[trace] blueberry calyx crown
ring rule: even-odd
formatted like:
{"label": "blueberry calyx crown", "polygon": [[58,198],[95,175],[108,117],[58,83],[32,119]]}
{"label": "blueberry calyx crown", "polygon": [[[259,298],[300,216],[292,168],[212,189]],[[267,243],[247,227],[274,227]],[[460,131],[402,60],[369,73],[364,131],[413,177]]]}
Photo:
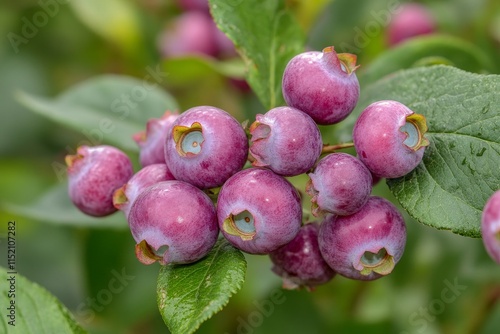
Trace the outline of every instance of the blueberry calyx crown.
{"label": "blueberry calyx crown", "polygon": [[390,255],[385,248],[381,248],[377,253],[374,253],[366,250],[360,259],[360,264],[364,268],[359,272],[363,275],[368,275],[374,272],[381,275],[387,275],[392,272],[395,265],[393,256]]}
{"label": "blueberry calyx crown", "polygon": [[163,258],[157,254],[153,248],[145,241],[147,240],[142,240],[140,243],[136,244],[135,249],[135,253],[138,260],[142,263],[146,265],[148,265],[156,262],[157,261],[163,262]]}
{"label": "blueberry calyx crown", "polygon": [[329,46],[322,50],[323,54],[327,55],[332,54],[337,59],[333,61],[339,65],[337,65],[341,70],[341,71],[349,75],[356,71],[361,65],[356,65],[357,57],[356,55],[348,53],[341,53],[337,54],[333,46]]}
{"label": "blueberry calyx crown", "polygon": [[79,153],[72,155],[66,155],[65,158],[65,162],[68,168],[70,168],[78,161],[84,158],[85,157],[81,154],[77,154]]}
{"label": "blueberry calyx crown", "polygon": [[223,228],[225,232],[231,235],[239,236],[243,240],[252,240],[256,234],[254,222],[254,218],[250,212],[245,210],[237,214],[231,213],[223,222]]}
{"label": "blueberry calyx crown", "polygon": [[204,141],[203,133],[201,123],[196,122],[191,125],[191,127],[178,125],[174,126],[172,134],[174,141],[176,144],[176,149],[180,156],[187,157],[194,156],[200,153],[202,148],[202,145]]}
{"label": "blueberry calyx crown", "polygon": [[115,208],[120,209],[124,204],[128,202],[128,199],[125,193],[126,187],[126,185],[123,185],[123,186],[119,188],[114,192],[112,200]]}
{"label": "blueberry calyx crown", "polygon": [[406,123],[399,129],[406,134],[406,138],[403,143],[403,144],[414,151],[416,151],[423,147],[429,146],[429,140],[424,136],[428,129],[425,117],[420,114],[414,113],[406,117]]}

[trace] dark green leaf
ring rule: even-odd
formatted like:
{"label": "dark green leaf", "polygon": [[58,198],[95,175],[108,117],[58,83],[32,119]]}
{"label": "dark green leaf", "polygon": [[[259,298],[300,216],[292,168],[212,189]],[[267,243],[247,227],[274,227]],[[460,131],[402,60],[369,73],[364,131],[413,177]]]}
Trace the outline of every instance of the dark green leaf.
{"label": "dark green leaf", "polygon": [[355,115],[370,103],[379,100],[390,99],[402,102],[416,112],[425,115],[429,128],[428,137],[432,144],[426,149],[422,163],[412,172],[404,177],[387,181],[391,190],[409,214],[422,223],[440,229],[446,229],[465,236],[480,237],[480,219],[485,202],[492,193],[500,188],[500,76],[472,74],[449,66],[434,66],[403,71],[379,81],[365,89]]}
{"label": "dark green leaf", "polygon": [[254,91],[264,106],[270,109],[284,103],[281,91],[281,82],[284,69],[289,60],[297,54],[304,51],[305,36],[300,27],[286,6],[284,0],[266,0],[252,1],[236,0],[232,1],[218,0],[210,0],[211,13],[220,29],[232,40],[247,65],[247,80]]}
{"label": "dark green leaf", "polygon": [[[45,289],[37,284],[30,281],[18,273],[15,273],[15,268],[7,268],[0,267],[0,274],[2,302],[2,316],[0,322],[1,333],[49,334],[58,333],[62,334],[69,333],[86,333],[86,331],[77,324],[73,317],[63,304]],[[12,320],[15,327],[8,323]],[[13,307],[12,311],[7,308]],[[8,317],[12,314],[13,318]]]}
{"label": "dark green leaf", "polygon": [[[78,131],[93,145],[98,145],[106,142],[127,150],[138,151],[138,146],[132,139],[132,135],[145,129],[147,121],[151,118],[160,118],[166,110],[174,111],[178,109],[177,104],[169,94],[161,89],[159,85],[167,76],[163,71],[153,67],[147,69],[148,75],[142,80],[130,77],[113,75],[105,75],[90,79],[69,89],[54,99],[43,98],[24,93],[18,95],[19,101],[31,110],[63,125]],[[147,80],[156,80],[154,83]]]}
{"label": "dark green leaf", "polygon": [[169,329],[174,334],[189,334],[195,332],[201,324],[223,308],[227,303],[230,297],[240,289],[245,279],[246,267],[246,262],[242,253],[231,245],[224,239],[220,239],[209,254],[209,255],[196,263],[184,265],[169,265],[162,267],[159,275],[157,288],[158,296],[158,305],[163,318]]}
{"label": "dark green leaf", "polygon": [[490,60],[479,47],[471,43],[452,36],[432,35],[412,39],[391,50],[386,51],[369,65],[366,68],[365,72],[361,67],[360,81],[364,84],[370,84],[386,75],[402,69],[406,69],[411,67],[425,65],[425,60],[430,61],[440,59],[443,63],[452,65],[461,69],[472,72],[480,72],[491,69],[492,65]]}
{"label": "dark green leaf", "polygon": [[9,203],[2,203],[2,209],[12,213],[39,221],[58,224],[77,226],[115,228],[128,228],[123,212],[118,212],[106,217],[100,218],[95,218],[84,214],[75,207],[69,198],[67,189],[68,185],[65,181],[50,190],[33,203],[26,205],[21,205]]}

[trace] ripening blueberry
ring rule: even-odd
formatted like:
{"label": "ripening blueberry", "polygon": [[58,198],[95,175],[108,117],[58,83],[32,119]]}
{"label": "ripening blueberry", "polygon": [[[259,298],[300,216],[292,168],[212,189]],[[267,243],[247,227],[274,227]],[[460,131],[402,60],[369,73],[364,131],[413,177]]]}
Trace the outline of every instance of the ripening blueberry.
{"label": "ripening blueberry", "polygon": [[360,210],[350,216],[342,216],[328,215],[321,224],[318,238],[320,250],[325,260],[333,270],[344,277],[360,280],[373,280],[389,274],[403,255],[406,241],[406,227],[402,215],[392,203],[381,197],[372,196]]}
{"label": "ripening blueberry", "polygon": [[251,136],[250,143],[250,152],[255,159],[252,164],[257,167],[266,167],[278,174],[285,176],[292,176],[304,173],[311,169],[321,154],[323,144],[320,132],[315,122],[306,114],[292,107],[283,106],[271,109],[265,115],[257,114],[255,122],[249,127]]}
{"label": "ripening blueberry", "polygon": [[422,115],[415,113],[402,103],[390,100],[384,100],[373,103],[366,107],[356,121],[353,130],[353,142],[359,158],[375,176],[383,178],[395,178],[403,176],[409,173],[421,162],[425,148],[429,143],[428,139],[424,136],[427,130],[426,118]]}
{"label": "ripening blueberry", "polygon": [[167,135],[165,150],[165,157],[167,166],[175,178],[192,184],[203,189],[221,186],[227,179],[243,167],[248,157],[248,142],[246,134],[240,123],[233,117],[222,109],[209,106],[198,106],[190,109],[181,114],[175,121]]}
{"label": "ripening blueberry", "polygon": [[167,111],[161,118],[150,119],[147,123],[146,130],[138,133],[133,136],[134,141],[137,143],[140,149],[139,159],[142,167],[153,164],[165,163],[165,151],[164,147],[168,131],[179,114],[176,112],[171,112]]}
{"label": "ripening blueberry", "polygon": [[362,162],[354,156],[344,153],[332,153],[321,159],[315,168],[313,173],[308,174],[310,179],[306,187],[307,192],[312,198],[312,214],[316,216],[321,216],[326,213],[332,213],[338,215],[349,215],[354,213],[360,209],[367,201],[372,191],[372,176],[370,172]]}
{"label": "ripening blueberry", "polygon": [[117,209],[123,211],[126,217],[128,217],[131,206],[139,194],[148,187],[162,181],[173,180],[175,179],[164,163],[160,164],[152,164],[145,167],[132,176],[128,182],[114,192],[113,199],[113,204]]}
{"label": "ripening blueberry", "polygon": [[133,203],[128,217],[128,221],[132,235],[136,243],[136,257],[144,264],[150,264],[157,261],[163,265],[173,263],[189,263],[197,261],[207,255],[217,240],[218,230],[217,220],[215,207],[210,198],[201,190],[185,182],[174,180],[159,182],[145,189],[136,199]]}
{"label": "ripening blueberry", "polygon": [[285,68],[282,80],[282,90],[284,98],[287,104],[308,114],[317,124],[328,125],[338,123],[347,117],[356,106],[359,96],[359,83],[355,73],[357,56],[346,53],[337,54],[333,46],[325,48],[322,52],[312,51],[302,53],[292,58]]}
{"label": "ripening blueberry", "polygon": [[129,157],[122,151],[114,147],[106,145],[91,147],[85,145],[78,147],[76,155],[66,155],[65,160],[68,167],[68,188],[69,196],[76,207],[86,214],[97,217],[105,216],[118,211],[113,205],[113,192],[127,182],[133,176],[133,168]]}
{"label": "ripening blueberry", "polygon": [[319,250],[318,239],[319,224],[314,222],[303,225],[297,235],[293,240],[269,254],[271,260],[273,264],[272,271],[282,278],[283,282],[283,288],[288,289],[295,289],[303,287],[309,290],[313,290],[315,286],[327,283],[335,276],[335,272],[330,268],[323,258]]}
{"label": "ripening blueberry", "polygon": [[428,8],[421,4],[415,3],[408,3],[406,4],[402,4],[396,11],[389,23],[387,29],[387,39],[390,46],[396,45],[406,40],[416,36],[429,34],[433,33],[436,29],[437,24],[435,19],[432,15]]}
{"label": "ripening blueberry", "polygon": [[486,250],[492,259],[496,262],[500,264],[500,190],[498,190],[489,198],[484,207],[482,216],[481,231],[483,242]]}
{"label": "ripening blueberry", "polygon": [[217,212],[219,227],[226,239],[236,247],[248,253],[257,254],[266,254],[273,251],[291,241],[297,234],[300,228],[302,219],[302,211],[299,194],[293,186],[283,177],[276,174],[269,169],[257,168],[250,168],[238,172],[225,182],[221,189],[218,197]]}

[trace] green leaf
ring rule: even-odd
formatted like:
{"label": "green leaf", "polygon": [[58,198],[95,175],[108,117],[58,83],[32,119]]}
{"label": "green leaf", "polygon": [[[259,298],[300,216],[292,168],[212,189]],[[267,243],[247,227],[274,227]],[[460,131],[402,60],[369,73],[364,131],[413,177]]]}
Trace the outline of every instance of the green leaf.
{"label": "green leaf", "polygon": [[128,227],[124,216],[122,212],[117,212],[107,217],[97,218],[86,215],[79,211],[73,204],[69,198],[67,188],[68,186],[66,182],[62,182],[48,191],[38,199],[32,203],[27,205],[22,205],[10,203],[1,203],[0,207],[6,211],[38,221],[64,225],[79,226],[102,228],[116,228],[123,229]]}
{"label": "green leaf", "polygon": [[471,43],[452,36],[434,35],[414,38],[393,49],[386,51],[369,65],[364,72],[361,67],[360,81],[364,84],[369,84],[389,74],[401,69],[405,69],[425,64],[422,59],[434,60],[441,59],[442,61],[464,70],[478,73],[487,70],[491,70],[493,65],[490,60],[480,48]]}
{"label": "green leaf", "polygon": [[297,54],[304,51],[305,36],[303,32],[293,16],[286,7],[284,0],[265,0],[253,1],[235,0],[231,1],[219,0],[210,0],[211,13],[218,27],[232,40],[247,66],[247,80],[265,108],[272,108],[284,104],[281,89],[281,82],[284,69],[289,60]]}
{"label": "green leaf", "polygon": [[[84,329],[78,325],[71,314],[61,302],[46,290],[37,284],[30,281],[15,271],[15,268],[8,268],[0,267],[0,280],[2,283],[0,287],[2,298],[2,316],[0,322],[0,328],[2,333],[50,334],[55,333],[65,334],[66,333],[87,333]],[[13,307],[12,311],[7,308]],[[13,318],[8,316],[13,314]],[[10,324],[9,321],[15,321]]]}
{"label": "green leaf", "polygon": [[170,331],[174,334],[180,333],[187,334],[195,332],[201,324],[223,308],[227,303],[230,297],[240,289],[245,279],[246,267],[246,262],[242,253],[231,245],[224,239],[220,239],[208,255],[196,263],[184,265],[169,265],[162,267],[159,275],[157,288],[158,298],[158,305],[163,318]]}
{"label": "green leaf", "polygon": [[379,81],[364,89],[362,97],[354,116],[370,103],[378,100],[391,99],[405,104],[412,110],[425,116],[429,127],[428,136],[431,143],[425,152],[422,163],[411,173],[401,178],[388,180],[389,187],[398,200],[411,216],[420,222],[438,229],[446,229],[464,236],[480,237],[480,219],[485,202],[492,193],[500,188],[500,76],[472,74],[449,66],[433,66],[402,71]]}
{"label": "green leaf", "polygon": [[[174,111],[178,109],[177,102],[167,93],[158,86],[166,75],[157,68],[147,68],[148,73],[143,80],[125,76],[111,75],[105,75],[93,78],[72,87],[56,98],[52,99],[34,96],[24,92],[18,93],[18,98],[21,103],[33,111],[63,125],[78,131],[93,145],[98,145],[106,142],[129,151],[138,151],[138,145],[132,140],[132,135],[145,129],[147,121],[151,118],[160,118],[166,110]],[[155,82],[149,82],[152,78]]]}

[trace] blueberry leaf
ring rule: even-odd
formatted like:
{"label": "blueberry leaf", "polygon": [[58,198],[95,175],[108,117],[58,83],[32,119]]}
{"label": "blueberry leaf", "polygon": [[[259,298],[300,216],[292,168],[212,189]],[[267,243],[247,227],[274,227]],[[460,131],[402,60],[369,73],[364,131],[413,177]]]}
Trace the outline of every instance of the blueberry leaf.
{"label": "blueberry leaf", "polygon": [[201,324],[223,308],[227,303],[230,297],[240,289],[245,279],[246,267],[246,262],[242,252],[233,247],[224,239],[220,239],[208,255],[201,260],[192,264],[182,265],[169,265],[162,267],[158,278],[157,293],[158,305],[162,316],[170,331],[174,334],[187,334],[194,333]]}
{"label": "blueberry leaf", "polygon": [[67,182],[62,182],[48,190],[36,200],[31,203],[21,205],[12,203],[5,202],[0,204],[0,208],[11,213],[38,221],[54,224],[73,226],[80,226],[102,228],[111,228],[124,229],[128,228],[125,218],[122,212],[117,212],[109,216],[96,218],[86,215],[79,211],[71,201],[68,195],[68,187]]}
{"label": "blueberry leaf", "polygon": [[[5,333],[47,334],[56,333],[66,334],[67,333],[86,333],[86,331],[76,322],[71,314],[63,304],[54,296],[45,289],[16,272],[15,267],[11,268],[0,267],[0,295],[2,295],[2,316],[0,322],[0,332]],[[12,311],[7,308],[11,307]]]}
{"label": "blueberry leaf", "polygon": [[129,151],[138,151],[138,145],[132,140],[132,135],[145,129],[147,120],[161,117],[166,110],[174,111],[178,109],[177,103],[168,93],[161,89],[159,84],[165,79],[166,75],[159,67],[146,69],[147,74],[142,80],[126,76],[106,75],[95,77],[72,87],[55,98],[48,98],[36,96],[24,92],[18,93],[18,100],[25,106],[31,110],[54,121],[81,133],[83,138],[92,145],[99,145],[103,143],[108,143]]}
{"label": "blueberry leaf", "polygon": [[426,117],[429,129],[427,136],[431,145],[426,149],[423,160],[415,170],[404,177],[386,181],[391,190],[403,207],[419,222],[440,229],[445,229],[465,236],[480,237],[480,221],[483,208],[490,195],[500,187],[500,75],[482,75],[470,73],[448,66],[440,65],[397,72],[365,88],[362,99],[354,113],[354,117],[369,104],[377,100],[390,99],[404,103],[414,111]]}
{"label": "blueberry leaf", "polygon": [[269,109],[284,104],[281,89],[281,82],[284,69],[289,60],[297,54],[304,51],[305,37],[301,28],[285,4],[284,0],[265,0],[254,1],[234,0],[230,1],[222,0],[210,0],[210,10],[218,27],[232,40],[247,66],[247,81],[264,106]]}
{"label": "blueberry leaf", "polygon": [[360,67],[360,81],[364,84],[370,84],[384,76],[399,70],[414,67],[424,66],[428,64],[441,63],[454,66],[467,71],[481,73],[479,72],[491,70],[493,66],[491,61],[481,48],[469,42],[456,37],[440,35],[435,35],[425,36],[411,39],[394,48],[387,51],[382,54],[364,69]]}

